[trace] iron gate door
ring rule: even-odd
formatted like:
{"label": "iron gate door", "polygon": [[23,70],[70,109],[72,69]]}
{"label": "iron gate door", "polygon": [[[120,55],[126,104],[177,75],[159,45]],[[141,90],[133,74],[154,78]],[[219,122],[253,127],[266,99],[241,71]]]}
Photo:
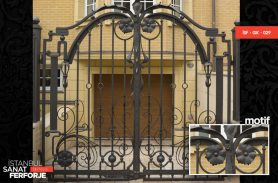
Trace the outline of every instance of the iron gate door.
{"label": "iron gate door", "polygon": [[[197,180],[198,177],[188,176],[188,123],[222,123],[223,115],[223,78],[223,60],[226,56],[228,63],[228,74],[231,78],[231,65],[230,42],[225,39],[225,33],[219,34],[217,29],[203,27],[194,21],[184,13],[170,6],[159,4],[144,9],[141,2],[136,0],[133,5],[133,12],[122,6],[106,5],[91,13],[74,25],[67,27],[58,27],[55,32],[49,32],[49,38],[43,41],[42,68],[42,163],[54,165],[54,172],[49,175],[49,179],[73,181],[82,180],[128,180],[142,178],[146,180]],[[210,108],[211,62],[211,58],[215,59],[217,90],[219,97],[216,102],[216,111]],[[228,46],[228,51],[222,56],[216,56],[216,40],[219,36]],[[209,39],[205,48],[193,29],[203,30]],[[199,101],[198,90],[200,77],[204,78],[203,88],[206,92],[204,101]],[[71,32],[81,28],[83,29],[75,36],[74,42],[69,43],[65,38]],[[216,176],[209,176],[204,179],[220,179]],[[52,67],[48,78],[48,63]],[[230,108],[228,104],[228,123],[230,119]],[[231,83],[229,79],[227,88],[231,91]],[[50,84],[50,93],[46,92]],[[205,73],[198,76],[201,71]]]}

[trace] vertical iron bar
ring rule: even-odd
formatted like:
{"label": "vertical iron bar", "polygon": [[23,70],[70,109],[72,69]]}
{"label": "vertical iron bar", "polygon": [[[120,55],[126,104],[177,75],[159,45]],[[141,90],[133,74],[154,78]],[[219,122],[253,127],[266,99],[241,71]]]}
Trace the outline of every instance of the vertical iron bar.
{"label": "vertical iron bar", "polygon": [[198,46],[196,42],[195,49],[195,122],[196,124],[200,123],[198,121],[198,115],[197,111],[198,103],[198,90],[197,92],[198,86],[197,88],[198,82],[198,68],[197,55],[198,57],[197,46]]}
{"label": "vertical iron bar", "polygon": [[[163,126],[162,128],[163,122],[163,110],[162,108],[163,92],[162,88],[163,90],[163,19],[160,19],[161,28],[160,45],[160,78],[159,99],[159,132],[159,145],[160,155],[162,155],[162,134]],[[162,169],[162,163],[160,163],[160,172]],[[160,178],[162,178],[162,174],[160,174]]]}
{"label": "vertical iron bar", "polygon": [[232,60],[231,55],[231,41],[229,40],[227,40],[228,51],[227,56],[228,66],[227,87],[227,123],[230,124],[231,122],[231,58]]}
{"label": "vertical iron bar", "polygon": [[266,147],[265,149],[266,144],[262,144],[262,153],[263,151],[262,155],[261,160],[262,158],[263,173],[264,175],[265,173],[265,162],[266,164],[265,159],[265,155]]}
{"label": "vertical iron bar", "polygon": [[200,159],[199,154],[199,149],[200,151],[199,143],[197,143],[196,146],[196,174],[199,174],[199,166],[200,162],[198,161],[200,161],[199,157]]}
{"label": "vertical iron bar", "polygon": [[[175,22],[172,22],[172,82],[170,86],[171,86],[172,90],[172,94],[171,98],[172,102],[171,111],[171,128],[172,143],[171,148],[172,152],[171,157],[173,157],[174,153],[174,140],[175,134],[174,130],[175,126],[174,127],[175,121],[174,122],[175,110],[175,87],[176,89],[175,82]],[[172,165],[172,170],[174,170],[174,163],[172,162],[171,161]],[[171,174],[171,175],[173,179],[173,174]]]}
{"label": "vertical iron bar", "polygon": [[33,20],[33,122],[35,123],[40,121],[40,57],[41,39],[41,27],[39,24],[40,20],[38,18],[34,17]]}
{"label": "vertical iron bar", "polygon": [[[99,81],[98,85],[99,89],[99,96],[100,94],[99,101],[99,153],[100,157],[104,157],[102,155],[102,91],[104,84],[103,86],[102,75],[102,63],[103,55],[102,51],[103,47],[102,43],[103,35],[103,24],[101,21],[100,26],[100,57],[100,61],[99,59],[100,64],[99,69],[100,74],[99,75]],[[99,170],[102,170],[101,163],[100,161]],[[101,176],[100,177],[101,179]]]}
{"label": "vertical iron bar", "polygon": [[[78,137],[79,133],[79,103],[80,105],[79,96],[79,60],[80,46],[78,42],[77,53],[77,70],[76,81],[77,79],[76,84],[76,104],[75,102],[76,108],[76,116],[75,114],[76,120],[75,118],[76,124],[76,155],[78,154],[79,140],[79,135]],[[76,171],[77,171],[76,175],[76,179],[78,179],[78,162],[76,162]]]}
{"label": "vertical iron bar", "polygon": [[235,28],[233,28],[232,31],[232,38],[233,54],[233,60],[232,64],[233,68],[233,119],[234,121],[238,120],[236,118],[237,115],[236,110],[237,112],[236,101],[237,98],[236,93],[236,66],[235,68],[236,64],[236,45],[235,32]]}
{"label": "vertical iron bar", "polygon": [[235,106],[236,110],[236,120],[239,121],[240,121],[240,40],[237,40],[236,43],[236,58],[235,65],[234,69],[236,70],[236,76],[235,81],[236,79],[236,85],[233,87],[236,87],[236,102]]}
{"label": "vertical iron bar", "polygon": [[233,135],[228,135],[226,132],[227,137],[227,141],[225,145],[226,146],[227,144],[229,148],[226,148],[226,158],[225,173],[228,174],[234,174],[236,173],[235,162],[235,150],[233,141],[234,137]]}
{"label": "vertical iron bar", "polygon": [[[115,25],[115,21],[113,17],[112,22],[112,76],[111,80],[112,84],[111,82],[112,88],[111,95],[112,99],[110,100],[112,100],[111,111],[112,115],[111,120],[111,146],[112,144],[111,151],[111,155],[115,154],[114,153],[114,60],[115,62],[114,57],[114,35],[115,31],[114,27]],[[114,162],[111,162],[111,168],[113,171],[114,167]]]}
{"label": "vertical iron bar", "polygon": [[223,122],[223,57],[221,56],[217,56],[215,57],[216,71],[216,105],[216,123],[218,124],[222,124]]}
{"label": "vertical iron bar", "polygon": [[159,133],[160,141],[160,151],[162,151],[162,129],[163,131],[162,126],[163,120],[162,116],[163,116],[162,106],[163,96],[162,97],[163,93],[163,21],[161,18],[161,28],[162,26],[161,33],[161,40],[160,45],[161,43],[160,58],[160,104],[159,108],[160,114],[160,129]]}
{"label": "vertical iron bar", "polygon": [[[148,154],[149,158],[151,156],[150,151],[151,145],[150,147],[151,143],[151,119],[152,121],[151,114],[151,64],[150,66],[151,58],[151,40],[148,40],[148,54],[149,58],[148,67]],[[148,162],[148,170],[150,170],[150,165]],[[150,176],[148,173],[148,178],[150,178]]]}
{"label": "vertical iron bar", "polygon": [[[207,113],[206,122],[208,125],[210,120],[209,111],[210,113],[209,108],[210,108],[209,103],[210,102],[209,97],[209,82],[210,82],[208,77],[210,76],[209,74],[210,70],[209,72],[210,66],[208,65],[203,66],[205,67],[206,79],[207,96]],[[211,42],[208,42],[207,45],[207,54],[210,61],[211,58]]]}
{"label": "vertical iron bar", "polygon": [[57,114],[58,116],[57,109],[57,95],[58,79],[57,81],[58,76],[57,71],[58,73],[58,54],[56,53],[51,54],[51,73],[50,90],[51,90],[50,97],[50,130],[57,130]]}
{"label": "vertical iron bar", "polygon": [[[240,40],[236,40],[235,35],[235,27],[232,31],[233,43],[233,120],[238,121],[240,121]],[[237,21],[235,23],[236,26],[240,25],[240,23],[241,22]]]}
{"label": "vertical iron bar", "polygon": [[124,117],[123,121],[124,131],[123,148],[123,155],[125,155],[126,151],[126,40],[124,40],[124,102],[123,106],[124,110]]}
{"label": "vertical iron bar", "polygon": [[216,0],[212,0],[212,28],[215,28],[216,26]]}
{"label": "vertical iron bar", "polygon": [[[64,96],[63,106],[64,108],[63,114],[64,130],[64,151],[66,151],[67,147],[67,126],[66,122],[67,120],[66,116],[67,116],[66,112],[66,108],[67,94],[67,71],[68,69],[65,62],[64,61],[63,80]],[[66,179],[66,172],[64,175],[64,179]],[[64,171],[66,171],[66,167],[64,167]],[[56,72],[57,74],[57,71]],[[57,81],[57,78],[56,79]],[[56,105],[57,107],[57,104]]]}
{"label": "vertical iron bar", "polygon": [[139,177],[140,169],[140,141],[140,106],[141,98],[140,100],[141,86],[141,70],[140,55],[141,49],[140,51],[141,45],[141,29],[139,17],[139,12],[136,12],[136,17],[134,21],[134,39],[133,43],[134,53],[133,76],[133,80],[134,98],[134,136],[133,140],[134,144],[133,146],[134,151],[133,158],[133,168],[135,175],[135,179],[136,177],[138,178]]}
{"label": "vertical iron bar", "polygon": [[[186,140],[186,117],[187,119],[186,114],[186,88],[187,90],[186,84],[187,80],[186,82],[186,61],[187,57],[186,48],[186,31],[184,31],[184,54],[183,52],[184,56],[184,79],[183,83],[184,97],[184,110],[183,114],[184,118],[183,125],[183,157],[184,155],[183,162],[183,169],[185,172],[185,158],[186,142],[185,144]],[[185,177],[185,174],[183,174],[183,177]]]}
{"label": "vertical iron bar", "polygon": [[[87,87],[88,101],[87,99],[88,105],[88,112],[87,116],[88,120],[88,129],[87,133],[88,139],[88,166],[88,170],[90,170],[90,162],[91,158],[90,151],[90,146],[91,140],[90,142],[91,131],[90,120],[91,107],[90,103],[91,101],[91,96],[90,94],[92,85],[91,80],[91,30],[88,35],[88,80]],[[90,178],[90,174],[88,174],[88,178]]]}
{"label": "vertical iron bar", "polygon": [[[162,137],[163,129],[163,98],[163,19],[160,20],[161,24],[161,38],[160,42],[161,46],[160,55],[160,104],[159,108],[160,114],[160,127],[159,132],[160,144],[159,142],[160,148],[160,156],[162,153],[162,146],[163,140],[162,142],[163,135]],[[160,170],[162,170],[162,166],[160,166]],[[160,178],[162,178],[162,174],[160,174]]]}
{"label": "vertical iron bar", "polygon": [[[210,81],[209,81],[210,78],[208,79],[208,77],[210,77],[210,76],[208,76],[208,75],[210,75],[209,71],[210,72],[210,65],[205,66],[208,73],[207,73],[207,78],[208,80],[206,81],[209,82],[209,83],[206,84],[206,87],[207,87],[207,121],[206,122],[208,125],[210,121],[210,114],[209,114],[210,113]],[[210,58],[209,56],[208,58]]]}
{"label": "vertical iron bar", "polygon": [[41,157],[42,161],[42,165],[45,166],[45,117],[46,107],[45,109],[46,101],[46,84],[45,80],[46,64],[46,53],[47,41],[49,40],[44,39],[43,42],[43,46],[42,63],[42,79],[43,77],[42,84],[42,135],[41,133],[42,141],[42,155]]}

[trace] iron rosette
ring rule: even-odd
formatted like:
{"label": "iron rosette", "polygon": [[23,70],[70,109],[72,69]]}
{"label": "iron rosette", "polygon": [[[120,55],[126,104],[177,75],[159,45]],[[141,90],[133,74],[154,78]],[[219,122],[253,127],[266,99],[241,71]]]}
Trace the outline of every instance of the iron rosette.
{"label": "iron rosette", "polygon": [[[196,145],[196,149],[198,152],[198,154],[196,156],[197,160],[199,163],[199,165],[198,165],[202,170],[204,172],[207,174],[219,174],[225,171],[225,167],[221,166],[224,165],[226,158],[226,151],[220,143],[214,140],[210,139],[206,137],[195,137],[194,136],[193,141],[191,137],[191,146],[192,144]],[[219,166],[219,168],[213,172],[204,164],[203,157],[204,157],[206,161],[207,161],[213,166]],[[201,150],[200,146],[205,144],[205,148]]]}
{"label": "iron rosette", "polygon": [[214,166],[214,165],[223,164],[225,159],[226,153],[225,149],[223,149],[223,147],[219,145],[211,145],[206,148],[206,156],[205,156],[208,161]]}
{"label": "iron rosette", "polygon": [[237,150],[236,151],[236,157],[238,162],[242,164],[248,165],[252,163],[254,160],[256,156],[255,148],[252,146],[248,144],[240,144]]}

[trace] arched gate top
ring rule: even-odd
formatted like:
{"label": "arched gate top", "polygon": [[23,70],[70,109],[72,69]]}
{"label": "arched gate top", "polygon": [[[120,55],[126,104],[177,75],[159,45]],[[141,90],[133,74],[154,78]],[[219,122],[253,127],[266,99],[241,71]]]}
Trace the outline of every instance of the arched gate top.
{"label": "arched gate top", "polygon": [[[150,7],[143,11],[142,11],[142,6],[140,5],[140,1],[136,0],[133,5],[134,13],[125,7],[121,6],[113,5],[105,5],[97,10],[92,12],[80,21],[73,25],[68,27],[57,27],[55,32],[59,35],[68,35],[68,30],[78,27],[80,25],[90,18],[93,20],[85,26],[77,36],[73,42],[68,53],[68,55],[65,61],[71,64],[72,62],[78,46],[89,32],[91,30],[103,21],[114,18],[119,19],[129,18],[133,23],[137,24],[141,24],[144,18],[159,19],[163,19],[171,21],[179,25],[184,31],[191,39],[195,45],[197,50],[200,55],[200,58],[203,65],[210,62],[208,58],[204,47],[201,42],[199,38],[187,22],[183,21],[185,19],[190,23],[198,28],[206,31],[207,36],[215,37],[218,33],[218,29],[214,28],[208,28],[201,25],[196,22],[184,13],[184,12],[177,10],[170,5],[157,4]],[[170,10],[179,14],[179,17],[168,13],[163,13],[161,12],[148,14],[157,9],[165,9]],[[96,17],[96,13],[109,9],[119,10],[123,13],[117,12],[113,12],[105,13]]]}

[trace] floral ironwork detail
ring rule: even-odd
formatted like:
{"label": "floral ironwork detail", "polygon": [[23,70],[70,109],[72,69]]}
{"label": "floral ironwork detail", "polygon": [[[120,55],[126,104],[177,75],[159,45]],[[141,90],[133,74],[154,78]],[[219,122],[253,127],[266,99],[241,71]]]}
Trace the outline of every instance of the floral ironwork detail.
{"label": "floral ironwork detail", "polygon": [[58,159],[57,160],[58,164],[62,167],[66,167],[70,166],[73,162],[73,154],[71,152],[64,150],[65,151],[60,151],[57,156]]}
{"label": "floral ironwork detail", "polygon": [[156,21],[154,19],[148,18],[144,18],[141,24],[141,25],[143,32],[152,33],[153,31],[156,27]]}
{"label": "floral ironwork detail", "polygon": [[133,21],[129,18],[123,18],[125,19],[121,19],[119,23],[119,27],[122,32],[124,33],[128,33],[133,31],[134,25]]}
{"label": "floral ironwork detail", "polygon": [[248,165],[252,163],[256,156],[255,148],[253,146],[246,144],[240,144],[237,150],[236,149],[236,153],[237,161],[242,164]]}
{"label": "floral ironwork detail", "polygon": [[218,145],[211,145],[207,147],[206,152],[206,156],[205,156],[208,161],[214,166],[215,165],[222,164],[224,162],[226,154],[226,152],[223,148],[222,146]]}

